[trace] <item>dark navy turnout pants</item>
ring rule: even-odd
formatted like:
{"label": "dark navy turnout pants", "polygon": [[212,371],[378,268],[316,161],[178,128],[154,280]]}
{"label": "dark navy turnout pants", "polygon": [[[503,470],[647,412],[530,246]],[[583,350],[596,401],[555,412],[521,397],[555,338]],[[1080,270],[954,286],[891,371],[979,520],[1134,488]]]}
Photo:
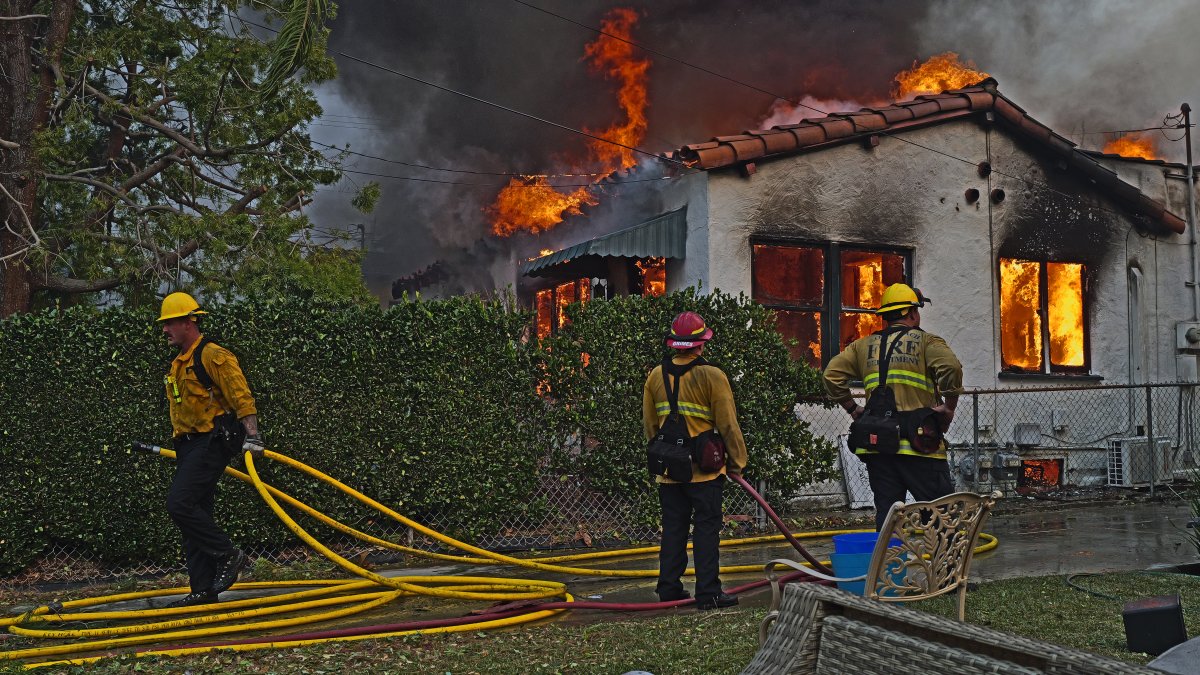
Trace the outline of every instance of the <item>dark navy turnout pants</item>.
{"label": "dark navy turnout pants", "polygon": [[696,574],[695,598],[699,601],[714,598],[722,592],[719,574],[719,543],[722,524],[722,504],[724,477],[719,475],[718,479],[696,483],[658,484],[658,490],[662,513],[662,538],[659,558],[660,568],[656,591],[661,600],[682,597],[684,590],[680,579],[687,567],[688,557],[686,547],[690,525],[694,525],[693,538],[693,557]]}
{"label": "dark navy turnout pants", "polygon": [[213,513],[217,484],[228,461],[227,453],[213,441],[211,433],[176,437],[174,446],[177,456],[175,474],[169,489],[166,504],[169,515],[182,532],[185,557],[192,593],[209,592],[220,564],[234,549],[229,536],[214,522]]}
{"label": "dark navy turnout pants", "polygon": [[907,492],[911,492],[916,501],[930,501],[951,494],[954,488],[947,460],[914,456],[877,454],[863,456],[866,463],[870,487],[873,493],[876,512],[876,530],[880,531],[892,506],[896,501],[905,502]]}

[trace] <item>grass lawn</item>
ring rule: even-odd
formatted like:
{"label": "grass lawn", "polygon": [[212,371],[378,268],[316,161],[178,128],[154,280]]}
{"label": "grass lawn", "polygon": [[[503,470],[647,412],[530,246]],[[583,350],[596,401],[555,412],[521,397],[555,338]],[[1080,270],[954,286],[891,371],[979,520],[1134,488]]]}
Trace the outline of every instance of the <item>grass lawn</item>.
{"label": "grass lawn", "polygon": [[[339,673],[344,672],[465,674],[590,673],[609,675],[644,669],[659,675],[689,673],[736,673],[749,661],[757,647],[757,628],[765,610],[739,608],[702,614],[689,610],[651,617],[612,617],[592,623],[553,623],[503,631],[444,634],[323,645],[310,648],[217,654],[171,659],[113,659],[94,666],[54,669],[59,672],[116,673]],[[1117,599],[1100,598],[1069,587],[1063,577],[1023,578],[985,584],[968,596],[967,613],[970,622],[1132,661],[1145,663],[1153,657],[1126,652],[1121,614],[1122,602],[1153,595],[1181,594],[1189,634],[1200,632],[1200,577],[1175,574],[1124,573],[1074,578],[1076,584]],[[912,605],[917,609],[953,617],[955,603],[948,597]],[[0,674],[12,669],[0,661]]]}

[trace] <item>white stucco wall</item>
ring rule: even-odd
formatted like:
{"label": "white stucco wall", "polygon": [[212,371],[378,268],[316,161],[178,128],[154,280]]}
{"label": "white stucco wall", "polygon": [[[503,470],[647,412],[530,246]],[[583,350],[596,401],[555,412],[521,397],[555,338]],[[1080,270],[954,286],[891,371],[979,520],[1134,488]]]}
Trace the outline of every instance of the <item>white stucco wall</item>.
{"label": "white stucco wall", "polygon": [[[1015,378],[1000,373],[998,257],[1084,262],[1088,267],[1087,322],[1090,333],[1091,373],[1112,384],[1130,381],[1128,266],[1138,266],[1146,282],[1139,321],[1144,330],[1143,381],[1176,380],[1175,320],[1191,318],[1191,292],[1186,286],[1188,259],[1187,236],[1139,228],[1125,208],[1104,196],[1079,172],[1063,171],[1040,147],[978,117],[905,132],[899,138],[883,136],[877,148],[855,143],[757,164],[757,173],[747,178],[734,169],[708,173],[706,214],[697,194],[689,204],[688,257],[677,280],[680,287],[696,283],[732,293],[751,293],[751,236],[912,248],[913,282],[935,301],[922,312],[923,327],[946,338],[963,362],[966,385],[981,388],[1082,383],[1077,379],[1048,376]],[[1130,171],[1130,182],[1144,187],[1153,197],[1166,198],[1170,189],[1159,165],[1149,164]],[[968,205],[963,193],[971,187],[981,191],[980,201]],[[987,159],[995,170],[986,178],[979,175],[976,165]],[[996,187],[1005,191],[1005,201],[994,205],[987,196]],[[1181,214],[1187,210],[1172,202],[1174,212]]]}

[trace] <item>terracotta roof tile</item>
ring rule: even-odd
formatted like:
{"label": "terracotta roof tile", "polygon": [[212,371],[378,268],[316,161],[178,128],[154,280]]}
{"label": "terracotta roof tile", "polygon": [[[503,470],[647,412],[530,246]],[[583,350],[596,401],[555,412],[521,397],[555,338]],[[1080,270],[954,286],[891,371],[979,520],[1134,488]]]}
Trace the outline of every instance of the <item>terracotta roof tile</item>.
{"label": "terracotta roof tile", "polygon": [[770,130],[768,131],[749,131],[746,133],[760,137],[765,146],[765,154],[774,154],[791,150],[795,148],[797,144],[797,138],[787,131],[781,130]]}
{"label": "terracotta roof tile", "polygon": [[823,126],[813,124],[805,124],[801,125],[791,125],[790,132],[796,137],[798,145],[802,147],[823,143],[830,139]]}
{"label": "terracotta roof tile", "polygon": [[855,131],[853,123],[846,119],[835,117],[830,117],[817,120],[813,122],[822,127],[825,131],[827,139],[831,140],[851,136]]}
{"label": "terracotta roof tile", "polygon": [[863,109],[865,110],[857,113],[847,113],[844,117],[851,121],[856,131],[875,131],[882,130],[888,127],[890,123],[885,117],[876,111]]}
{"label": "terracotta roof tile", "polygon": [[711,141],[683,146],[675,155],[688,165],[705,170],[718,169],[764,157],[786,156],[793,153],[848,141],[876,133],[884,133],[956,119],[982,112],[992,112],[1022,135],[1041,144],[1055,154],[1066,158],[1069,164],[1137,213],[1163,224],[1172,231],[1183,233],[1186,227],[1183,220],[1097,162],[1093,153],[1080,150],[1069,140],[1032,118],[1021,108],[998,92],[996,80],[989,78],[976,85],[932,95],[921,95],[912,100],[877,108],[866,108],[853,112],[831,113],[828,117],[804,120],[798,124],[780,125],[770,130],[750,131],[740,135],[714,137]]}
{"label": "terracotta roof tile", "polygon": [[883,108],[878,111],[885,119],[888,125],[901,121],[913,119],[917,114],[911,108],[892,106],[893,107]]}
{"label": "terracotta roof tile", "polygon": [[764,142],[760,138],[751,136],[744,136],[739,138],[730,140],[729,145],[734,149],[739,161],[746,161],[760,157],[765,156],[766,152],[766,147]]}

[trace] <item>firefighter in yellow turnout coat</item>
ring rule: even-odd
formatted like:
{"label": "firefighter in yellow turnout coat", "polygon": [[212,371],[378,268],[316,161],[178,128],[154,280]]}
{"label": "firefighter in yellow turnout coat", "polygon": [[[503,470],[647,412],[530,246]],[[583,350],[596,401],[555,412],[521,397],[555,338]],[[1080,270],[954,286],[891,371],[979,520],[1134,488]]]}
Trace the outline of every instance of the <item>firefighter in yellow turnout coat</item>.
{"label": "firefighter in yellow turnout coat", "polygon": [[[936,414],[943,432],[950,426],[962,387],[962,365],[943,339],[920,329],[920,308],[929,300],[906,284],[895,284],[885,289],[880,308],[876,310],[891,327],[909,328],[905,333],[889,333],[885,344],[879,334],[868,335],[853,342],[829,362],[823,376],[825,392],[856,420],[865,410],[851,397],[850,381],[862,381],[868,395],[879,385],[879,361],[885,350],[899,339],[888,365],[887,382],[895,394],[897,410],[903,412],[928,407]],[[906,491],[919,501],[931,500],[952,493],[953,485],[946,459],[944,440],[934,452],[922,453],[903,437],[897,454],[879,454],[863,448],[852,449],[866,464],[870,486],[874,495],[877,529],[881,528],[892,503],[905,500]]]}
{"label": "firefighter in yellow turnout coat", "polygon": [[[701,611],[737,605],[738,599],[722,591],[719,575],[719,541],[722,524],[722,499],[726,473],[740,474],[747,464],[748,454],[739,425],[732,391],[727,376],[716,366],[706,364],[693,366],[671,383],[678,388],[678,406],[691,438],[716,428],[726,446],[726,464],[715,472],[704,472],[693,461],[691,482],[681,483],[659,475],[656,479],[662,513],[662,538],[659,557],[660,569],[656,592],[662,602],[689,598],[680,581],[689,561],[686,548],[689,526],[693,526],[693,553],[696,581],[696,605]],[[675,319],[666,342],[675,352],[672,359],[674,366],[686,366],[700,357],[705,344],[713,335],[701,316],[693,312],[684,312]],[[644,385],[643,402],[643,422],[647,440],[655,437],[670,411],[661,364],[650,373]]]}

